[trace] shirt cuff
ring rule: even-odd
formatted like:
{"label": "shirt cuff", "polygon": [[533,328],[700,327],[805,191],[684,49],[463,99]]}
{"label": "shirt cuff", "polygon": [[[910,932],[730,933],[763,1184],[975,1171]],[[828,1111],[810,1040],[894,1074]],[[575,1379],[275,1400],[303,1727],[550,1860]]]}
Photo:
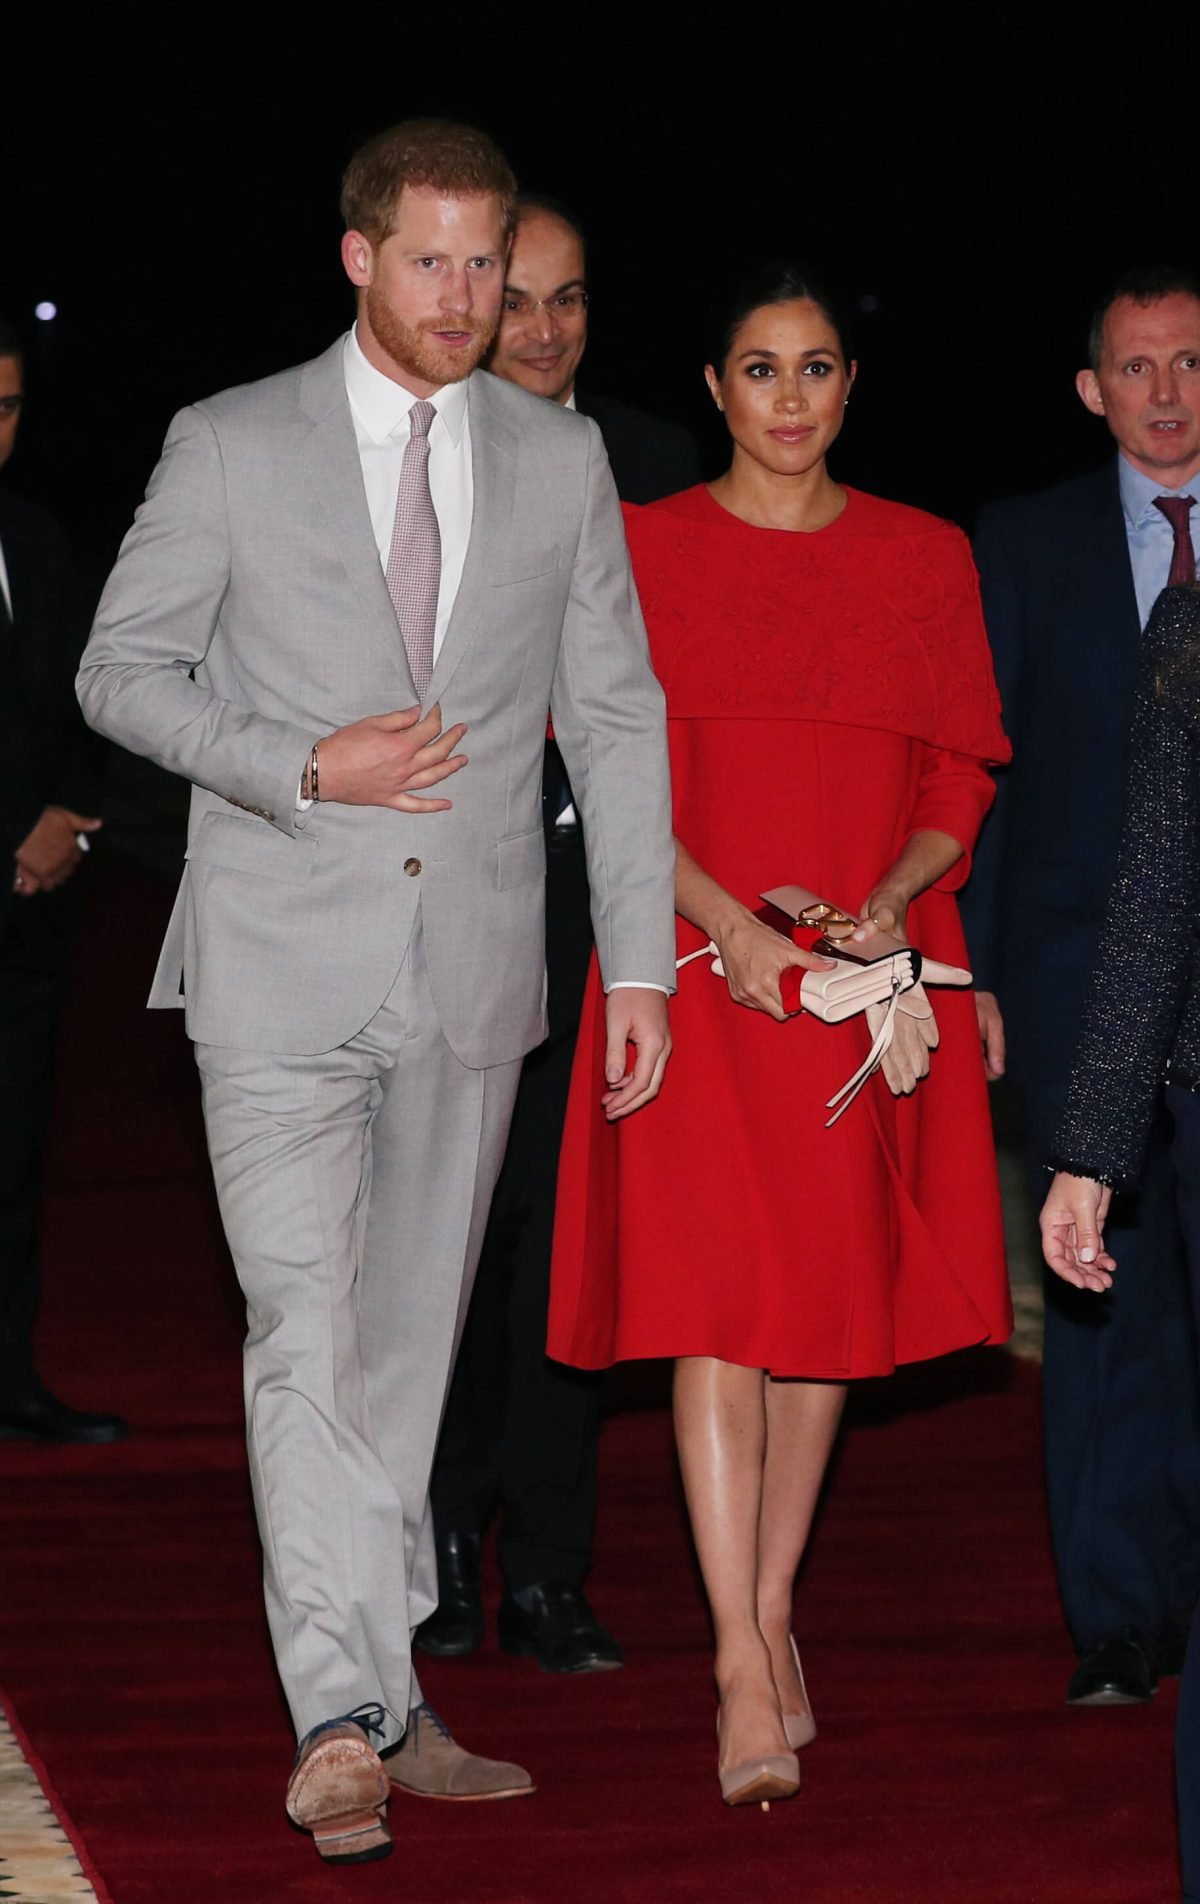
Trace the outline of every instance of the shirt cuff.
{"label": "shirt cuff", "polygon": [[671,996],[669,989],[661,984],[635,980],[615,981],[604,987],[606,995],[616,990],[633,988],[653,990],[667,997]]}
{"label": "shirt cuff", "polygon": [[308,812],[315,803],[311,798],[305,798],[302,794],[303,776],[298,784],[295,805],[296,812]]}

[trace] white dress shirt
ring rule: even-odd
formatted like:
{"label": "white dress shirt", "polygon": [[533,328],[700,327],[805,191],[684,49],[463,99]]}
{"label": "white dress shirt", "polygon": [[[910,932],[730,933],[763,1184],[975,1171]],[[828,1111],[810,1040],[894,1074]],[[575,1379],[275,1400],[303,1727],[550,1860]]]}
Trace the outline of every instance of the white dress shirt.
{"label": "white dress shirt", "polygon": [[[410,438],[410,411],[417,399],[413,393],[375,368],[363,353],[354,330],[349,331],[344,346],[344,374],[357,440],[369,513],[382,567],[386,569],[391,544],[402,461]],[[473,478],[466,380],[440,388],[430,399],[437,413],[429,433],[429,484],[441,539],[441,575],[434,638],[435,661],[440,649],[458,593],[472,525]]]}
{"label": "white dress shirt", "polygon": [[0,542],[0,590],[8,610],[10,619],[13,619],[11,591],[5,562],[2,542]]}

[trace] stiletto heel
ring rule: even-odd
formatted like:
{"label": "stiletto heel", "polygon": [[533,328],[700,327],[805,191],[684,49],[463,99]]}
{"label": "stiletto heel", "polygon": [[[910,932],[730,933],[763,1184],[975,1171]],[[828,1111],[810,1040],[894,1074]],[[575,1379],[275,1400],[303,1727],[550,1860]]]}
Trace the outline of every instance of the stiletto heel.
{"label": "stiletto heel", "polygon": [[[795,1715],[786,1713],[782,1715],[785,1734],[789,1746],[794,1752],[811,1743],[816,1736],[817,1729],[810,1705],[807,1713]],[[808,1699],[800,1658],[794,1636],[789,1634],[789,1643],[796,1671],[806,1703]]]}

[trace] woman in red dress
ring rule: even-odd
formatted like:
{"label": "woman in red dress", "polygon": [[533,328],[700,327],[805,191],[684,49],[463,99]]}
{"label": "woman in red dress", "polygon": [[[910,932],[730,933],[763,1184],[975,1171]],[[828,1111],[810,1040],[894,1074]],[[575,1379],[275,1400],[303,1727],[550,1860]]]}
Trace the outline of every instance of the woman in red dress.
{"label": "woman in red dress", "polygon": [[779,981],[786,966],[819,964],[753,916],[761,892],[794,882],[859,915],[863,951],[875,929],[900,931],[934,959],[967,963],[955,897],[993,791],[986,764],[1007,758],[969,546],[952,525],[837,484],[825,467],[856,373],[830,302],[793,268],[776,267],[740,297],[705,377],[733,438],[732,466],[720,480],[627,514],[628,535],[656,669],[666,692],[676,814],[678,956],[715,942],[727,980],[701,959],[681,970],[673,1014],[674,1057],[664,1094],[644,1115],[610,1126],[602,1116],[604,1035],[597,978],[584,1017],[561,1165],[549,1354],[588,1369],[629,1358],[675,1356],[675,1423],[688,1507],[715,1628],[721,1786],[727,1803],[793,1794],[800,1778],[794,1753],[815,1731],[791,1631],[795,1579],[850,1380],[1009,1334],[1011,1320],[985,1080],[971,993],[933,993],[937,1031],[902,1016],[887,1064],[831,1129],[825,1103],[861,1064],[871,1039],[862,1016],[834,1026],[807,1015],[785,1022]]}

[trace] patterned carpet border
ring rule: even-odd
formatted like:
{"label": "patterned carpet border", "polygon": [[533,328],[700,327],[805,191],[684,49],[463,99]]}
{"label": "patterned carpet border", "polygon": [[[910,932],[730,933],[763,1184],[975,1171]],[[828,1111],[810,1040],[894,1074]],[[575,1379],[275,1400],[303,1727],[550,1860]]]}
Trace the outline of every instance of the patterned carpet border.
{"label": "patterned carpet border", "polygon": [[10,1904],[112,1904],[112,1899],[18,1719],[10,1701],[0,1689],[0,1902]]}

